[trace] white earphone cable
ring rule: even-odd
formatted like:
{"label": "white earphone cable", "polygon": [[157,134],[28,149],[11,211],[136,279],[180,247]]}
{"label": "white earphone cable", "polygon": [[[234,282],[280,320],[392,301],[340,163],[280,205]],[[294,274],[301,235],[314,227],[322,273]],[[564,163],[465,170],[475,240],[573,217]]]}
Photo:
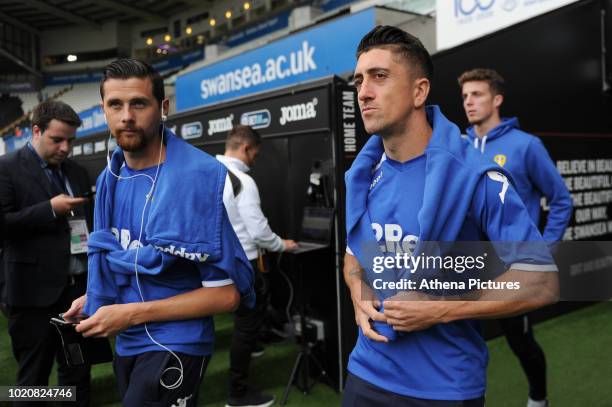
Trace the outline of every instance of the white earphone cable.
{"label": "white earphone cable", "polygon": [[[146,302],[144,298],[139,280],[138,265],[138,258],[139,250],[142,245],[141,241],[144,228],[145,215],[147,206],[152,199],[153,194],[159,173],[161,164],[163,147],[163,142],[165,131],[165,125],[162,120],[162,125],[160,138],[159,157],[154,178],[147,174],[136,174],[131,176],[125,177],[115,174],[111,169],[109,152],[107,149],[107,168],[112,175],[119,180],[133,179],[139,176],[143,176],[147,178],[151,181],[151,187],[145,198],[145,203],[141,215],[140,227],[136,249],[134,265],[135,278],[139,294],[142,302]],[[184,375],[184,371],[182,362],[178,355],[170,349],[153,338],[148,329],[147,323],[144,323],[145,331],[152,342],[168,352],[178,360],[179,367],[168,367],[162,373],[160,380],[160,384],[169,391],[180,387],[183,381]],[[179,376],[175,382],[171,384],[167,384],[162,380],[165,373],[172,370],[178,370]],[[109,131],[109,141],[112,136]]]}

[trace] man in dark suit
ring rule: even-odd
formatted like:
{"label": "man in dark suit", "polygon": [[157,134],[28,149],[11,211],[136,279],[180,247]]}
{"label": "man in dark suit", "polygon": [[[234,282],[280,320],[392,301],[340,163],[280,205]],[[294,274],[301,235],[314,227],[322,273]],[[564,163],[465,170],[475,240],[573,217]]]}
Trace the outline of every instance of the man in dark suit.
{"label": "man in dark suit", "polygon": [[4,297],[1,302],[5,303],[8,316],[8,330],[11,337],[13,353],[19,365],[16,384],[22,386],[46,386],[56,355],[58,362],[58,385],[76,386],[77,405],[89,405],[90,366],[70,368],[66,365],[59,337],[49,320],[68,308],[73,300],[85,292],[87,271],[86,242],[85,236],[92,226],[92,209],[89,199],[81,197],[92,188],[84,169],[67,158],[81,120],[71,107],[60,101],[45,101],[34,109],[32,120],[32,139],[25,147],[0,158],[0,207],[4,220],[2,267],[4,275]]}

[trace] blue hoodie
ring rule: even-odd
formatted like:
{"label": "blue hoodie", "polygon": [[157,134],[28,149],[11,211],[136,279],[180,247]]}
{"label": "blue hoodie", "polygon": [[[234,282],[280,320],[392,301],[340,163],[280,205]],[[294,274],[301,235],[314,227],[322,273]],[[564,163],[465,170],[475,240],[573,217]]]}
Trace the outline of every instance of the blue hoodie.
{"label": "blue hoodie", "polygon": [[513,180],[514,186],[526,207],[534,224],[538,226],[540,215],[540,198],[544,195],[550,208],[543,234],[544,239],[550,243],[562,240],[564,233],[572,214],[572,200],[568,190],[554,163],[539,138],[519,130],[518,118],[503,118],[501,123],[481,138],[477,136],[473,127],[467,128],[467,136],[472,145],[481,152],[484,156],[510,172]]}
{"label": "blue hoodie", "polygon": [[[190,145],[166,129],[166,159],[157,172],[157,166],[134,171],[127,167],[122,150],[117,147],[108,165],[98,178],[93,232],[90,236],[88,254],[89,259],[87,297],[84,313],[91,316],[103,305],[159,300],[222,282],[233,281],[245,304],[250,307],[254,306],[253,272],[227,217],[222,198],[226,174],[226,168],[212,157]],[[211,317],[175,321],[155,322],[133,326],[119,335],[116,344],[116,351],[121,356],[130,356],[150,351],[162,350],[152,339],[175,351],[193,355],[209,355],[212,351],[214,329]],[[156,185],[151,191],[153,179]],[[119,181],[115,174],[122,176]]]}
{"label": "blue hoodie", "polygon": [[[485,159],[461,139],[459,128],[445,118],[437,106],[428,106],[425,111],[434,132],[423,155],[401,164],[388,158],[381,162],[385,147],[380,136],[372,136],[361,150],[346,176],[346,221],[348,246],[365,270],[368,283],[377,278],[390,282],[407,275],[406,269],[389,268],[379,273],[372,268],[374,255],[399,253],[396,246],[388,250],[389,242],[418,242],[413,252],[428,251],[427,242],[479,241],[484,239],[505,243],[506,248],[494,248],[507,269],[552,271],[556,268],[540,234],[532,223],[522,201],[500,169],[492,162]],[[364,336],[361,330],[355,347],[349,358],[348,370],[354,375],[378,387],[397,394],[432,400],[469,400],[484,395],[486,380],[487,349],[476,320],[461,320],[448,323],[441,323],[424,330],[396,335],[391,326],[381,323],[372,323],[375,330],[391,340],[387,343],[375,342]],[[396,293],[395,289],[383,290],[370,283],[380,300]],[[427,278],[428,270],[413,275],[416,279]],[[396,238],[383,240],[383,232]]]}
{"label": "blue hoodie", "polygon": [[[457,126],[449,121],[441,112],[438,106],[427,106],[426,112],[433,131],[431,139],[424,153],[426,160],[425,168],[426,184],[422,207],[418,210],[419,242],[451,242],[457,240],[472,205],[472,198],[482,178],[491,171],[510,176],[513,185],[512,175],[501,169],[492,162],[483,158],[459,137],[460,132]],[[386,281],[395,281],[397,270],[387,269],[378,275],[372,271],[372,259],[380,254],[374,238],[368,205],[368,194],[375,185],[377,177],[374,173],[385,150],[380,136],[372,136],[361,150],[345,177],[346,185],[346,214],[347,244],[366,272],[366,277],[371,284],[371,276],[376,275]],[[550,254],[547,251],[527,262],[542,264],[553,264]],[[518,237],[499,239],[508,242],[543,240],[537,232],[533,238]],[[395,290],[381,290],[376,292],[382,300],[396,294]],[[416,254],[422,251],[420,247],[414,250]],[[403,277],[406,270],[402,270],[399,277]],[[522,208],[513,208],[518,211]]]}

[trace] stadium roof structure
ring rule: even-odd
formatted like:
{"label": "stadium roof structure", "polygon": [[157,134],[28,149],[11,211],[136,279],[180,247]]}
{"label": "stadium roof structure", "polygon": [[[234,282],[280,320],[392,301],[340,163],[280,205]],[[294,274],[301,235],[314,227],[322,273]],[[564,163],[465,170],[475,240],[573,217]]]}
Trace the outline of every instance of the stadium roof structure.
{"label": "stadium roof structure", "polygon": [[[130,23],[140,23],[149,22],[168,25],[169,17],[198,6],[207,5],[211,6],[219,0],[0,0],[0,31],[4,25],[12,26],[23,32],[38,36],[43,35],[45,31],[70,27],[101,28],[102,24],[115,21]],[[0,72],[3,76],[10,75],[28,75],[41,76],[34,68],[31,59],[16,55],[4,47],[0,47]]]}
{"label": "stadium roof structure", "polygon": [[212,5],[213,0],[78,0],[0,0],[0,19],[20,28],[37,33],[51,29],[69,26],[83,26],[96,27],[107,21],[127,21],[142,22],[146,21],[163,23],[167,22],[169,16],[207,2]]}

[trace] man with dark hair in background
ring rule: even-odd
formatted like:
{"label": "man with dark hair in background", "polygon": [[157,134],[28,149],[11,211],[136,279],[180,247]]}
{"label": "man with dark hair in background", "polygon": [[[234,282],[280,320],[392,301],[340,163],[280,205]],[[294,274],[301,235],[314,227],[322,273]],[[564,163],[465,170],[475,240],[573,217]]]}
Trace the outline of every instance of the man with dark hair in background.
{"label": "man with dark hair in background", "polygon": [[266,274],[258,271],[257,260],[261,249],[277,252],[294,249],[298,245],[292,240],[283,240],[271,230],[267,219],[261,209],[259,191],[252,177],[247,174],[259,153],[261,142],[261,136],[249,126],[238,125],[227,133],[225,154],[215,157],[228,168],[228,178],[225,185],[224,202],[230,220],[244,250],[256,273],[255,277],[256,305],[253,310],[241,305],[235,313],[235,321],[230,352],[230,378],[228,407],[246,406],[263,407],[271,405],[275,400],[274,396],[260,393],[248,387],[248,371],[252,354],[256,349],[258,335],[263,323],[269,295],[269,282]]}
{"label": "man with dark hair in background", "polygon": [[[487,357],[487,348],[475,319],[513,315],[554,302],[558,296],[557,268],[541,237],[519,197],[502,170],[478,156],[476,151],[461,139],[459,129],[444,117],[437,106],[425,106],[433,74],[433,64],[427,51],[417,38],[395,27],[377,26],[362,39],[358,47],[354,79],[364,126],[372,136],[359,153],[346,176],[347,251],[344,261],[344,277],[351,294],[360,335],[350,356],[343,400],[344,406],[461,406],[484,407]],[[519,245],[520,250],[505,250],[496,246],[496,252],[507,271],[492,281],[518,283],[520,290],[479,289],[467,292],[444,292],[444,296],[410,290],[378,289],[375,283],[374,255],[386,261],[404,253],[419,255],[432,242],[483,241],[530,241],[530,245]],[[389,283],[400,282],[402,277],[413,282],[422,281],[430,275],[395,266],[381,272]]]}
{"label": "man with dark hair in background", "polygon": [[2,252],[2,266],[4,274],[4,298],[8,319],[8,331],[11,338],[13,353],[19,365],[16,386],[47,386],[54,359],[58,361],[58,384],[62,386],[76,386],[77,405],[89,405],[90,366],[71,367],[67,366],[58,334],[48,321],[69,307],[73,300],[86,291],[87,263],[86,247],[71,246],[71,228],[92,229],[92,208],[89,200],[80,196],[90,191],[91,185],[84,169],[67,158],[81,120],[71,107],[61,101],[47,101],[37,105],[32,114],[32,139],[22,148],[0,158],[0,205],[5,225]]}
{"label": "man with dark hair in background", "polygon": [[239,292],[248,306],[253,306],[252,271],[223,208],[223,191],[226,175],[225,167],[212,157],[177,137],[162,124],[170,102],[165,98],[162,78],[150,65],[134,59],[121,59],[105,66],[100,88],[103,109],[110,131],[119,145],[97,182],[94,232],[89,241],[89,280],[86,297],[79,298],[65,315],[76,315],[81,312],[90,317],[77,324],[77,331],[93,337],[117,335],[114,367],[123,406],[164,405],[196,406],[201,381],[213,349],[214,329],[212,315],[234,310],[240,301]]}
{"label": "man with dark hair in background", "polygon": [[[517,117],[500,118],[500,108],[504,101],[505,85],[503,77],[497,72],[491,69],[474,69],[465,72],[457,79],[462,93],[463,105],[468,121],[472,126],[467,129],[467,138],[482,155],[510,172],[516,189],[527,209],[534,224],[538,226],[540,219],[540,199],[545,196],[549,209],[543,238],[552,244],[561,241],[572,214],[572,201],[569,191],[540,139],[520,130]],[[525,314],[499,320],[510,347],[519,360],[529,382],[529,390],[528,407],[547,407],[546,368],[546,361],[544,353],[534,337],[531,321],[528,314]]]}

